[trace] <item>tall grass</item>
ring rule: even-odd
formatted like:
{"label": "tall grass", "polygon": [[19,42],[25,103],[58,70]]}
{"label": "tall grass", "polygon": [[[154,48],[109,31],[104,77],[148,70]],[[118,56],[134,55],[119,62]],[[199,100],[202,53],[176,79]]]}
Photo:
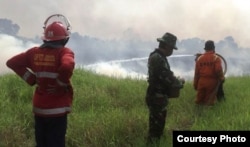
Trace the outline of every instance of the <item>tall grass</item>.
{"label": "tall grass", "polygon": [[[148,124],[148,111],[144,101],[147,82],[143,80],[127,78],[121,79],[94,74],[85,70],[76,69],[72,78],[72,83],[74,87],[74,97],[73,110],[68,119],[68,127],[66,139],[68,147],[144,147],[147,134]],[[161,147],[172,146],[172,130],[250,130],[250,111],[249,107],[250,89],[248,82],[250,81],[250,77],[228,77],[224,85],[224,89],[226,96],[226,101],[221,102],[212,107],[199,107],[194,104],[195,94],[191,82],[186,82],[185,86],[182,90],[179,98],[171,99],[168,108],[168,115],[164,135],[161,142]],[[0,134],[0,147],[21,147],[19,146],[31,147],[35,145],[34,138],[34,125],[31,102],[34,88],[29,86],[23,82],[20,78],[13,74],[8,74],[0,77]]]}

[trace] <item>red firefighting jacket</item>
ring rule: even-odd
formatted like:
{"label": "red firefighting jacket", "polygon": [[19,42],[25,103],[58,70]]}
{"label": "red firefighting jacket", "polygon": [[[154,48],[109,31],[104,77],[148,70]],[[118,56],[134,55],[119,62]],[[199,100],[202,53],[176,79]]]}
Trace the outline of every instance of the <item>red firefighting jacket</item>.
{"label": "red firefighting jacket", "polygon": [[33,97],[33,111],[35,115],[46,116],[58,116],[63,115],[70,112],[73,98],[73,91],[70,79],[73,73],[75,63],[74,60],[74,53],[70,49],[65,47],[57,48],[43,48],[35,47],[30,49],[23,53],[17,55],[13,57],[7,61],[6,65],[14,71],[18,75],[30,85],[37,84]]}

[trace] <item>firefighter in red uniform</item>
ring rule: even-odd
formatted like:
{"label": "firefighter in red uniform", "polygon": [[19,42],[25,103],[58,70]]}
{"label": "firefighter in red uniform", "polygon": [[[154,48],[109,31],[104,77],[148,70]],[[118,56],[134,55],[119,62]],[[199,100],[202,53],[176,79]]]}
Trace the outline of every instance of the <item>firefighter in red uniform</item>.
{"label": "firefighter in red uniform", "polygon": [[213,41],[209,40],[205,42],[205,53],[199,56],[196,61],[195,67],[194,80],[193,84],[194,88],[197,92],[195,103],[197,104],[208,105],[214,105],[216,101],[216,97],[218,88],[221,83],[224,82],[224,76],[223,71],[221,58],[215,53],[215,46]]}
{"label": "firefighter in red uniform", "polygon": [[35,131],[36,147],[65,147],[65,139],[67,124],[67,114],[71,111],[71,107],[73,98],[73,90],[70,79],[73,73],[74,68],[75,64],[73,51],[65,46],[69,39],[70,30],[59,21],[55,21],[50,24],[44,28],[43,44],[39,47],[34,47],[9,59],[6,64],[10,68],[19,76],[26,82],[31,86],[36,85],[36,88],[33,97],[33,110],[35,122]]}

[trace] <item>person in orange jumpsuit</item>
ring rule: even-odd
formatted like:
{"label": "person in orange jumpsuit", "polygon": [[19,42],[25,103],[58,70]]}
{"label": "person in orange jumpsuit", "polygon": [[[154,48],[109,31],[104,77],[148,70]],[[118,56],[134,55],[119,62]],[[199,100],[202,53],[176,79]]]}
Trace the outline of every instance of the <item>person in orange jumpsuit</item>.
{"label": "person in orange jumpsuit", "polygon": [[217,91],[219,86],[221,82],[224,82],[224,77],[221,58],[217,55],[216,55],[214,42],[212,40],[208,40],[207,42],[206,40],[204,51],[205,49],[205,53],[200,55],[196,60],[195,67],[194,78],[193,85],[195,90],[197,91],[195,103],[197,104],[206,105],[214,105],[216,101],[217,97]]}

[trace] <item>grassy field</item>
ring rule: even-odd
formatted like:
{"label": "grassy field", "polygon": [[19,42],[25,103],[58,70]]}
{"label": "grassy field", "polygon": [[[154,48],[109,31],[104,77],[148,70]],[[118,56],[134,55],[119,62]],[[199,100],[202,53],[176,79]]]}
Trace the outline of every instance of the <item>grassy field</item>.
{"label": "grassy field", "polygon": [[[67,147],[145,147],[145,138],[147,134],[148,122],[148,111],[144,101],[145,93],[147,85],[146,81],[127,78],[128,79],[121,79],[97,75],[87,71],[76,69],[72,81],[74,88],[74,99],[73,110],[68,119],[67,142]],[[226,101],[218,103],[212,107],[199,107],[194,104],[195,93],[191,82],[186,82],[185,86],[182,90],[179,98],[171,99],[168,108],[168,114],[167,121],[163,138],[161,142],[161,147],[172,146],[172,130],[250,130],[250,100],[250,85],[249,87],[250,77],[246,76],[244,77],[228,77],[224,85],[224,89],[226,96]],[[0,77],[0,134],[0,147],[33,147],[35,144],[34,140],[33,115],[31,111],[32,107],[31,103],[32,99],[33,89],[23,82],[20,78],[13,74],[7,74]]]}

